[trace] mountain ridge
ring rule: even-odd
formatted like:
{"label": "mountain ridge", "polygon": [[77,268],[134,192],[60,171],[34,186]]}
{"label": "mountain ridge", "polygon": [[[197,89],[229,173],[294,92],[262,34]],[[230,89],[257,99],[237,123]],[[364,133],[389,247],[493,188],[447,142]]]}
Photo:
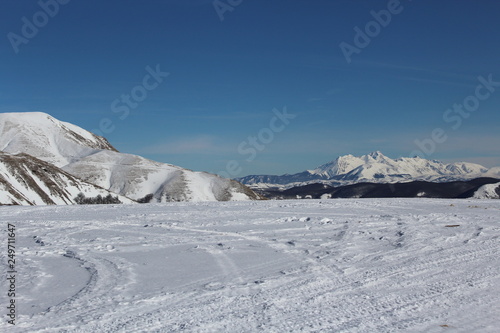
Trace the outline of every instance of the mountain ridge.
{"label": "mountain ridge", "polygon": [[422,180],[423,181],[445,182],[471,179],[485,176],[500,177],[500,168],[486,168],[478,164],[466,162],[444,163],[437,160],[429,160],[418,157],[403,157],[392,159],[384,155],[379,151],[357,157],[350,154],[337,157],[336,159],[312,169],[294,174],[287,174],[279,176],[273,175],[251,175],[235,179],[255,189],[278,188],[284,189],[318,182],[333,186],[341,186],[363,182],[388,183],[395,183]]}

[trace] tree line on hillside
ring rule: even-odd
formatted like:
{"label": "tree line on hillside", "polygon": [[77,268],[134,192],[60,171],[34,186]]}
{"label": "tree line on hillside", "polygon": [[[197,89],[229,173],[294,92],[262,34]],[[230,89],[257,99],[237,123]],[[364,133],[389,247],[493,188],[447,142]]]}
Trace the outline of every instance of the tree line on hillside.
{"label": "tree line on hillside", "polygon": [[119,197],[114,197],[110,194],[104,197],[100,194],[95,197],[86,197],[81,191],[74,199],[76,204],[119,204],[123,203],[117,198]]}

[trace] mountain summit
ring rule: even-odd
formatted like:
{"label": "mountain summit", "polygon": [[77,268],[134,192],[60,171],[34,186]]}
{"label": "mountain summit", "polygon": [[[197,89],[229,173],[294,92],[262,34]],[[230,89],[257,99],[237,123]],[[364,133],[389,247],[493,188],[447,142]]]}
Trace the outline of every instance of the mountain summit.
{"label": "mountain summit", "polygon": [[43,160],[56,166],[60,167],[101,150],[117,151],[105,138],[98,136],[70,123],[60,121],[45,113],[39,112],[28,112],[24,113],[0,113],[0,150],[12,154],[25,153]]}
{"label": "mountain summit", "polygon": [[238,178],[237,180],[254,188],[268,188],[272,187],[287,188],[306,185],[312,183],[322,183],[335,186],[352,184],[361,182],[392,183],[420,180],[439,182],[458,180],[464,180],[482,176],[500,177],[499,168],[488,169],[478,164],[463,162],[452,163],[448,164],[435,160],[429,160],[418,157],[392,159],[386,156],[378,150],[369,154],[358,157],[351,155],[340,156],[332,161],[313,169],[290,175],[273,176],[269,175],[255,175]]}

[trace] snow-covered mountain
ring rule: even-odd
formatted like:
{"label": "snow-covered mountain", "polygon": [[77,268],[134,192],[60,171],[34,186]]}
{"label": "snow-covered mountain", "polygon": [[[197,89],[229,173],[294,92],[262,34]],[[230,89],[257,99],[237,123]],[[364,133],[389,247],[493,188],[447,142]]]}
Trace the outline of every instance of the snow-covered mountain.
{"label": "snow-covered mountain", "polygon": [[222,178],[216,175],[203,172],[196,172],[172,165],[146,159],[140,156],[120,153],[107,150],[103,150],[85,157],[62,168],[72,174],[77,175],[84,180],[136,200],[144,199],[148,195],[153,202],[184,201],[220,201],[258,199],[257,195],[247,187],[236,181]]}
{"label": "snow-covered mountain", "polygon": [[499,183],[493,184],[488,184],[484,185],[475,192],[473,198],[480,199],[500,199],[500,181]]}
{"label": "snow-covered mountain", "polygon": [[14,155],[0,152],[0,204],[24,205],[75,204],[77,196],[81,193],[88,198],[93,198],[98,196],[105,197],[109,196],[118,197],[118,200],[123,203],[133,203],[134,201],[106,190],[97,186],[83,181],[49,163],[43,161],[26,154],[20,154]]}
{"label": "snow-covered mountain", "polygon": [[273,176],[266,175],[242,177],[237,180],[254,188],[259,188],[263,189],[272,187],[287,188],[320,182],[331,185],[347,185],[361,182],[392,183],[420,180],[440,182],[459,180],[465,180],[483,176],[500,177],[500,172],[499,168],[488,169],[478,164],[462,162],[448,164],[435,160],[429,160],[418,157],[392,159],[378,151],[358,157],[351,155],[340,156],[335,160],[320,166],[314,169],[291,175]]}
{"label": "snow-covered mountain", "polygon": [[[24,165],[26,160],[30,161],[30,167],[43,160],[46,169],[50,166],[50,173],[77,183],[84,183],[104,191],[101,195],[111,192],[143,202],[197,201],[257,200],[262,198],[247,187],[236,181],[203,172],[196,172],[176,166],[152,161],[139,156],[120,153],[105,139],[70,123],[60,121],[47,114],[39,112],[0,114],[0,150],[7,154],[3,154],[4,158],[11,159],[9,163]],[[41,203],[52,204],[67,204],[75,202],[70,195],[76,195],[73,190],[66,190],[71,187],[64,181],[55,182],[52,186],[60,192],[68,191],[68,195],[63,195],[64,199],[39,200],[34,193],[39,193],[34,187],[39,181],[24,181],[26,190],[20,188],[22,184],[15,181],[11,173],[6,174],[0,194],[0,204],[20,203],[19,204]],[[40,171],[38,179],[44,175],[44,171]],[[25,193],[23,199],[16,192]],[[28,172],[23,177],[34,176]],[[21,154],[17,156],[17,161],[12,155]]]}
{"label": "snow-covered mountain", "polygon": [[54,165],[58,167],[62,167],[83,157],[104,149],[113,151],[117,151],[105,138],[98,136],[70,123],[60,121],[45,113],[39,112],[27,112],[25,113],[0,113],[0,150],[12,154],[24,153],[38,158]]}

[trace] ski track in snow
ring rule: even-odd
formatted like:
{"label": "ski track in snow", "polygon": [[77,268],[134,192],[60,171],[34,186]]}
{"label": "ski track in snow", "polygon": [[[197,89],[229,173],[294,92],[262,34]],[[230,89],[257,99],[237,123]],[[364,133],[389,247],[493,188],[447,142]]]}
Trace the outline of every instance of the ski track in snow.
{"label": "ski track in snow", "polygon": [[[8,324],[4,313],[0,329],[12,332],[497,332],[500,325],[500,201],[483,200],[381,199],[343,199],[339,200],[313,200],[88,206],[0,207],[0,215],[3,222],[2,243],[6,244],[6,223],[16,225],[17,295],[18,315],[15,327]],[[6,263],[6,250],[0,253],[2,262]],[[7,274],[4,263],[2,280]],[[4,306],[7,301],[4,294],[1,299]]]}

